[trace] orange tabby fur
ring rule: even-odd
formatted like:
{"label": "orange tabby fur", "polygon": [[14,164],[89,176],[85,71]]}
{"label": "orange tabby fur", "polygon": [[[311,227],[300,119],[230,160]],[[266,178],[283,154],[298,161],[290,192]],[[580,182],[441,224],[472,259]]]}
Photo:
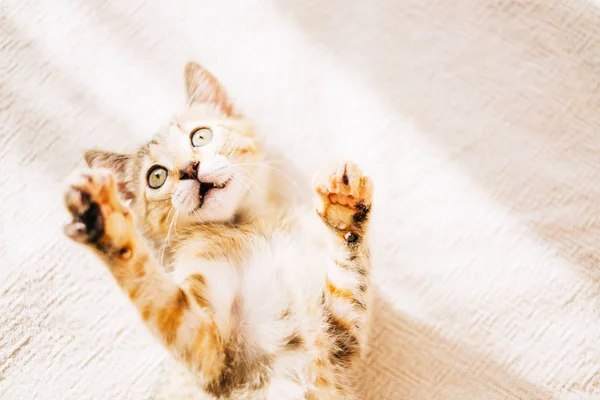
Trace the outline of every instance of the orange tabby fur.
{"label": "orange tabby fur", "polygon": [[[142,320],[172,355],[177,364],[172,367],[173,377],[163,396],[170,399],[345,399],[354,397],[351,378],[356,359],[365,352],[370,266],[366,237],[373,185],[355,164],[345,163],[316,177],[314,184],[317,202],[316,213],[303,206],[285,206],[277,193],[250,124],[236,111],[222,86],[201,66],[190,62],[185,70],[189,107],[136,154],[119,154],[96,150],[87,152],[85,157],[91,169],[75,173],[66,192],[66,205],[74,220],[65,226],[66,235],[94,251],[109,269],[118,284],[139,311]],[[152,179],[159,179],[161,186],[149,185],[151,172],[159,166],[160,173]],[[193,138],[199,128],[203,135]]]}

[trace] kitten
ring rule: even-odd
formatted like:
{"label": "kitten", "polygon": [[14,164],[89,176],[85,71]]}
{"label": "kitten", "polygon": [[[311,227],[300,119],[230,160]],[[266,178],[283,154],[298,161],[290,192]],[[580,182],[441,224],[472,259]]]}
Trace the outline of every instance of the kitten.
{"label": "kitten", "polygon": [[91,169],[75,173],[65,194],[66,206],[74,219],[64,227],[67,236],[91,249],[105,264],[138,311],[143,321],[179,364],[173,370],[178,377],[164,395],[168,399],[353,399],[352,369],[365,350],[370,266],[366,237],[373,185],[357,166],[348,162],[315,177],[316,211],[307,205],[288,208],[280,199],[250,124],[235,110],[224,89],[210,73],[193,62],[184,68],[189,107],[135,154],[120,154],[97,150],[88,151],[84,156]]}

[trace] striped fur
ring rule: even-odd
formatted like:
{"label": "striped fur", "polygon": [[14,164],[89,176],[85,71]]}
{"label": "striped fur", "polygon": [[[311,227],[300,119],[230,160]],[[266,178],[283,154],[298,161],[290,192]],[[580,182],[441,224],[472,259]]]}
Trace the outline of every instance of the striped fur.
{"label": "striped fur", "polygon": [[[352,375],[356,360],[364,354],[368,319],[370,266],[367,235],[373,185],[354,163],[345,163],[316,177],[314,185],[318,205],[316,213],[306,207],[284,201],[273,181],[273,176],[260,167],[263,155],[251,129],[232,105],[220,84],[196,63],[185,67],[190,107],[137,153],[126,155],[95,150],[85,155],[91,169],[75,173],[65,194],[66,205],[74,220],[65,226],[66,235],[92,249],[106,265],[140,314],[141,319],[173,356],[172,378],[163,395],[170,399],[353,399]],[[212,143],[197,149],[186,143],[198,127],[212,129]],[[149,187],[149,174],[156,165],[166,169],[168,176],[161,187]],[[203,177],[217,180],[202,193]],[[190,178],[191,164],[197,167],[198,182]],[[176,171],[187,167],[185,175]]]}

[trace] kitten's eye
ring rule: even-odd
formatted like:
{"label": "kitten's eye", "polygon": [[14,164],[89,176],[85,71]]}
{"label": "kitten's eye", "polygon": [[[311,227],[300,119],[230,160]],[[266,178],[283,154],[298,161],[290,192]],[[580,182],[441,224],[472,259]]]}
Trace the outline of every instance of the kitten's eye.
{"label": "kitten's eye", "polygon": [[204,127],[202,128],[198,128],[192,131],[190,138],[191,138],[191,143],[193,147],[199,147],[203,146],[207,144],[212,140],[213,134],[211,129]]}
{"label": "kitten's eye", "polygon": [[153,166],[149,171],[147,177],[147,181],[149,186],[153,189],[157,189],[161,187],[165,183],[168,176],[168,170],[161,166]]}

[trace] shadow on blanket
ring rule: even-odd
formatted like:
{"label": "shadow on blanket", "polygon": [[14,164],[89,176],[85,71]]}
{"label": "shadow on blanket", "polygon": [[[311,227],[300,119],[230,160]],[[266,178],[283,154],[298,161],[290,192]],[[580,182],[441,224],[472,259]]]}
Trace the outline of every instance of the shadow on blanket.
{"label": "shadow on blanket", "polygon": [[[463,343],[459,340],[447,338],[434,326],[414,321],[394,308],[380,293],[375,291],[373,307],[376,311],[373,322],[370,342],[372,347],[368,357],[360,367],[359,387],[362,399],[382,400],[415,399],[464,399],[473,398],[491,400],[519,399],[532,398],[539,400],[551,400],[552,394],[507,372],[503,366],[490,361],[484,354],[477,354],[469,349],[468,343]],[[510,389],[505,389],[506,381],[511,383]]]}

